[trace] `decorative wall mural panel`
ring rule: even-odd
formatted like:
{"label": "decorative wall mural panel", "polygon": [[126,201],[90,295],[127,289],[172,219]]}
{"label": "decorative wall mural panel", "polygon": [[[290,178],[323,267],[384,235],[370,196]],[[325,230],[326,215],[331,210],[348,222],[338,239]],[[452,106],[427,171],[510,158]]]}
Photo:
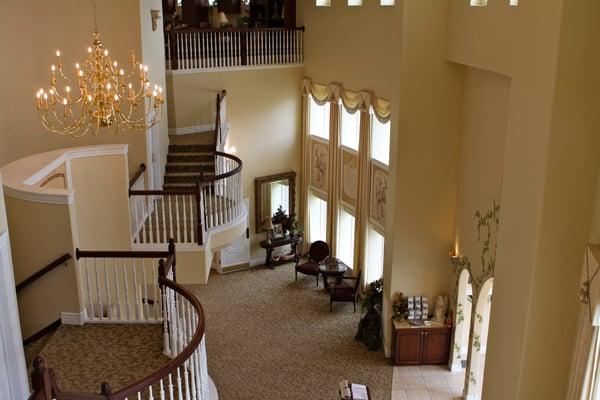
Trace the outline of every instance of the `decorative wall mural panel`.
{"label": "decorative wall mural panel", "polygon": [[311,185],[316,188],[326,192],[328,189],[328,174],[329,162],[328,145],[311,139]]}
{"label": "decorative wall mural panel", "polygon": [[342,150],[342,186],[341,197],[343,201],[351,205],[356,206],[356,201],[358,193],[358,162],[359,164],[358,156],[352,153]]}
{"label": "decorative wall mural panel", "polygon": [[370,204],[370,219],[385,228],[385,212],[387,195],[388,179],[388,171],[379,167],[373,164],[372,171],[372,184]]}

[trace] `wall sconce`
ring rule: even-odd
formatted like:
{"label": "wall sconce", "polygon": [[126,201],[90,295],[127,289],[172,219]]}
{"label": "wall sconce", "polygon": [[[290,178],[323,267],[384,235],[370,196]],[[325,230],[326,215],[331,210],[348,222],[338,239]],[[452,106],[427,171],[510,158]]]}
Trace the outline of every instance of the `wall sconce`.
{"label": "wall sconce", "polygon": [[150,11],[151,15],[152,25],[152,30],[155,32],[158,26],[157,21],[161,18],[160,14],[160,10],[156,9],[151,9]]}
{"label": "wall sconce", "polygon": [[449,254],[451,264],[455,267],[458,263],[460,259],[460,255],[459,254],[456,250],[452,250]]}

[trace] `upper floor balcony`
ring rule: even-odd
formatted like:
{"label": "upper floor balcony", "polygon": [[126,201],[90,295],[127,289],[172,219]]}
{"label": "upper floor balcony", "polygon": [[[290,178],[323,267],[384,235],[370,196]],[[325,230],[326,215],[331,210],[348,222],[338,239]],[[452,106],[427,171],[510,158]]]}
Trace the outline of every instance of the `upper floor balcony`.
{"label": "upper floor balcony", "polygon": [[165,33],[166,57],[166,69],[172,71],[200,71],[230,69],[236,69],[247,67],[302,64],[304,60],[303,49],[303,41],[304,27],[290,28],[239,28],[217,29],[175,29]]}

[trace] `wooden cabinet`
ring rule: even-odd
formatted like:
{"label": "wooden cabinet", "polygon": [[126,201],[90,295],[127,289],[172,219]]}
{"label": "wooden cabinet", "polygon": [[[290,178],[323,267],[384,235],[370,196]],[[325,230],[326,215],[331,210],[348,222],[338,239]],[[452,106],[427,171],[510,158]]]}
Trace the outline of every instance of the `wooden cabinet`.
{"label": "wooden cabinet", "polygon": [[451,331],[450,327],[446,325],[440,326],[414,327],[406,322],[400,322],[394,321],[395,340],[394,343],[394,365],[401,365],[442,364],[447,364],[449,358],[451,337]]}

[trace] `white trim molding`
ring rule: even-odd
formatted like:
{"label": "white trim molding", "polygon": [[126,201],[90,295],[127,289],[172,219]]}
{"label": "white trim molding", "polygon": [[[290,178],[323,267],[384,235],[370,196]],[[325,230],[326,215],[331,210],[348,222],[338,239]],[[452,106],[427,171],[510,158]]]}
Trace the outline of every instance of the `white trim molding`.
{"label": "white trim molding", "polygon": [[45,177],[64,164],[66,168],[67,182],[70,182],[70,172],[69,168],[70,160],[81,158],[114,155],[128,155],[128,144],[113,144],[110,145],[87,146],[63,149],[33,155],[15,161],[7,165],[0,170],[4,180],[3,185],[5,195],[17,199],[41,203],[58,204],[72,204],[74,200],[74,191],[68,187],[64,189],[48,188],[37,186]]}
{"label": "white trim molding", "polygon": [[169,128],[169,135],[181,135],[197,133],[205,133],[214,132],[214,123],[205,124],[193,126],[173,128]]}
{"label": "white trim molding", "polygon": [[83,312],[61,312],[61,323],[67,325],[83,325],[85,321],[85,313]]}

